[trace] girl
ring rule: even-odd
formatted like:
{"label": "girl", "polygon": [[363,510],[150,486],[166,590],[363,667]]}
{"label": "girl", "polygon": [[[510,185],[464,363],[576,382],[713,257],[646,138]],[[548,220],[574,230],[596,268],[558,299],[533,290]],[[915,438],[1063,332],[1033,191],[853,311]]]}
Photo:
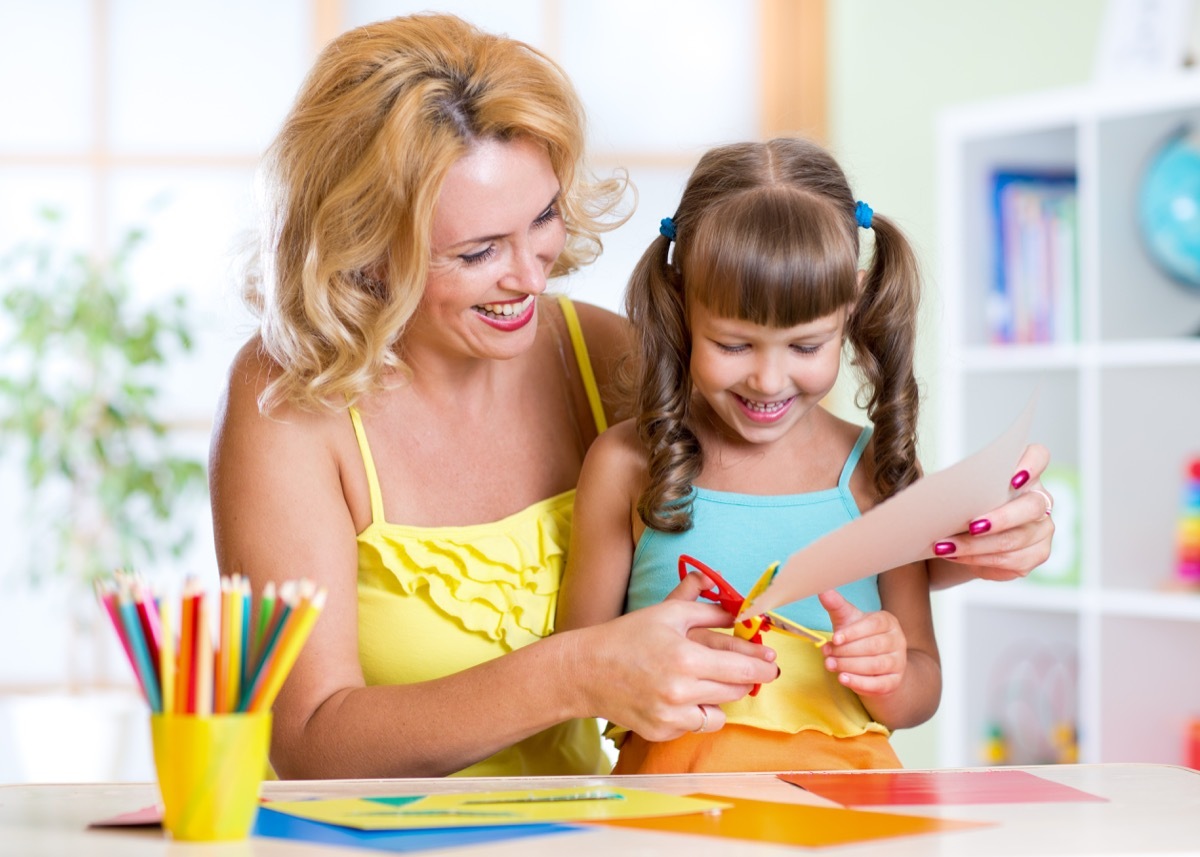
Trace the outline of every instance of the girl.
{"label": "girl", "polygon": [[[601,435],[586,457],[579,481],[568,566],[558,610],[558,630],[591,625],[662,600],[679,582],[678,557],[696,556],[744,595],[768,565],[850,520],[919,478],[915,433],[919,399],[913,365],[919,285],[915,256],[898,228],[855,199],[838,164],[822,148],[798,138],[717,147],[702,158],[687,184],[679,208],[641,259],[630,282],[626,308],[639,342],[634,418]],[[694,733],[660,743],[625,734],[616,773],[901,767],[888,741],[889,730],[921,724],[935,712],[941,691],[940,665],[932,626],[926,563],[897,568],[780,609],[784,618],[827,633],[824,647],[777,632],[763,638],[777,653],[781,676],[756,694],[726,705],[698,705]],[[860,392],[874,430],[839,420],[820,404],[838,378],[844,340],[864,381]],[[859,229],[874,231],[874,251],[868,269],[859,271]]]}

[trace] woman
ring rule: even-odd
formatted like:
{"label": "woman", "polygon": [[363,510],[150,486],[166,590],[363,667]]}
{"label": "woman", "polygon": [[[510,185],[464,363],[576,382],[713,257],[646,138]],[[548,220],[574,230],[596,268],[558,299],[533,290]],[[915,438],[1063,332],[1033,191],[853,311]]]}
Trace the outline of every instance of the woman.
{"label": "woman", "polygon": [[[694,601],[705,581],[693,575],[665,603],[586,629],[549,637],[579,471],[587,446],[609,422],[613,365],[627,347],[625,324],[613,314],[544,297],[547,280],[591,261],[622,193],[621,182],[592,183],[582,174],[583,114],[569,81],[552,61],[520,42],[483,33],[451,16],[413,16],[361,27],[331,42],[318,60],[270,152],[272,219],[248,298],[261,317],[260,331],[236,357],[215,429],[210,470],[218,564],[222,574],[245,573],[259,590],[268,580],[309,577],[329,589],[328,603],[275,706],[272,763],[283,777],[366,777],[477,774],[593,773],[606,770],[593,717],[611,719],[653,740],[668,740],[701,725],[711,731],[723,725],[719,705],[778,675],[771,651],[707,629],[729,624],[721,607]],[[1043,559],[1052,529],[1015,500],[991,519],[1004,553],[988,562],[1002,573],[1024,573]],[[1036,475],[1045,463],[1036,449],[1026,466]],[[970,556],[971,540],[960,537],[956,557]]]}

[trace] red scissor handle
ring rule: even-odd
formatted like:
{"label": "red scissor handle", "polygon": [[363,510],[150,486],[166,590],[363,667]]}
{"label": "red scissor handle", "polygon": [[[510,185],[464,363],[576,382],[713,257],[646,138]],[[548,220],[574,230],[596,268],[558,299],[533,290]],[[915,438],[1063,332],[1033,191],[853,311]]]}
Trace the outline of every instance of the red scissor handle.
{"label": "red scissor handle", "polygon": [[[678,561],[678,571],[681,581],[689,572],[689,566],[701,572],[712,581],[716,588],[702,591],[701,596],[718,604],[729,614],[735,617],[739,614],[745,598],[725,580],[721,575],[706,564],[689,555],[681,554]],[[762,644],[762,633],[771,627],[769,617],[764,616],[759,627],[748,640],[753,643]],[[762,685],[756,684],[750,692],[751,697],[757,695]],[[754,626],[752,620],[743,620],[742,624],[749,628]]]}

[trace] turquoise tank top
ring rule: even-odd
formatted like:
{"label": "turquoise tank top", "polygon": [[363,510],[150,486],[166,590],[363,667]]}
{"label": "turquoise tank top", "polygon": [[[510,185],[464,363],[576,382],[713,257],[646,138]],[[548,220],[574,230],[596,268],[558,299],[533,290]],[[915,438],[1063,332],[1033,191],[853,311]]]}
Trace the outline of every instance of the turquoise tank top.
{"label": "turquoise tank top", "polygon": [[[693,527],[684,533],[670,534],[646,528],[636,547],[625,606],[626,612],[660,602],[679,584],[678,557],[687,553],[719,572],[743,596],[772,562],[784,560],[793,552],[861,515],[848,484],[872,432],[869,426],[863,429],[843,468],[836,488],[795,495],[752,495],[692,488]],[[815,596],[783,606],[774,612],[814,630],[833,630],[828,615]],[[881,610],[876,574],[837,588],[840,593],[860,610],[870,612]]]}

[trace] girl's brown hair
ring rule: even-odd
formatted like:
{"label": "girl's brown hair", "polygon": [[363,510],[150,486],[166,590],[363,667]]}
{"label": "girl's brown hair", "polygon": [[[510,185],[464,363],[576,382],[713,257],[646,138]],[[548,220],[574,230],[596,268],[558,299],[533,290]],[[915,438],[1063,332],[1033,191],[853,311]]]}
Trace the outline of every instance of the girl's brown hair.
{"label": "girl's brown hair", "polygon": [[893,222],[877,214],[873,216],[874,251],[861,287],[857,284],[860,252],[856,202],[842,169],[824,149],[804,139],[783,138],[718,147],[705,154],[691,175],[672,221],[675,238],[657,237],[638,262],[629,285],[625,306],[639,342],[633,391],[638,435],[649,455],[649,482],[638,503],[638,513],[649,528],[678,533],[691,527],[691,485],[703,468],[703,452],[692,425],[691,339],[687,321],[688,304],[695,300],[717,315],[775,327],[793,327],[851,307],[847,333],[852,362],[864,380],[858,397],[874,427],[874,488],[883,499],[917,479],[916,433],[919,399],[913,368],[919,288],[918,265],[908,242]]}

